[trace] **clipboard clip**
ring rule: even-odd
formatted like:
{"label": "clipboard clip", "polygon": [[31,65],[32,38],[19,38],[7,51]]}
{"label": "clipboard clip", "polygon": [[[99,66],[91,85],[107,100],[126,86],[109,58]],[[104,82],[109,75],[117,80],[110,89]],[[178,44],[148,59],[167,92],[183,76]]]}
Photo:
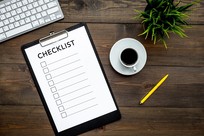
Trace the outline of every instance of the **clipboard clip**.
{"label": "clipboard clip", "polygon": [[56,33],[52,31],[49,35],[40,39],[39,40],[40,45],[43,47],[47,46],[54,43],[64,39],[68,37],[68,32],[65,30],[61,30],[63,31],[56,32]]}

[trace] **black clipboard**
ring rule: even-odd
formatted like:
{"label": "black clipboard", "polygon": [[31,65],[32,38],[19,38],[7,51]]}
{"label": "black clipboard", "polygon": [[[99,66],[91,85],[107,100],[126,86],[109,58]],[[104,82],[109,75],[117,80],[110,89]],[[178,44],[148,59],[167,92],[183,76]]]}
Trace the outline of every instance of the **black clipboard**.
{"label": "black clipboard", "polygon": [[76,25],[59,32],[53,32],[48,36],[37,40],[22,46],[22,52],[27,64],[40,97],[48,117],[56,136],[77,135],[102,126],[120,119],[121,115],[118,107],[114,98],[109,84],[98,55],[94,44],[87,26],[84,22]]}

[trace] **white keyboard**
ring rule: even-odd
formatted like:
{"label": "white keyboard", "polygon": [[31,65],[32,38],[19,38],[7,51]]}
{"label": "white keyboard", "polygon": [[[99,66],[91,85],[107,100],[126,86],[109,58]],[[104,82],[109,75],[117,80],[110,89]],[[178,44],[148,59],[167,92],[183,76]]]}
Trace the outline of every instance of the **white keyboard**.
{"label": "white keyboard", "polygon": [[64,18],[62,11],[58,2],[58,0],[4,0],[0,0],[0,43],[7,40],[25,33],[38,28],[54,22]]}

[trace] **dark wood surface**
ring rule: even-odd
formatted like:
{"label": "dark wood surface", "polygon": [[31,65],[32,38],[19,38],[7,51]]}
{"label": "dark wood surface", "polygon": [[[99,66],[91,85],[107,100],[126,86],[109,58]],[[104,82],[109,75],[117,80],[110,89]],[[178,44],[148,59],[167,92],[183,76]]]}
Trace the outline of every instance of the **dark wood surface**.
{"label": "dark wood surface", "polygon": [[[31,77],[24,59],[20,50],[21,45],[45,36],[52,30],[58,31],[73,25],[79,22],[86,22],[88,26],[103,66],[122,114],[122,118],[119,122],[112,123],[101,128],[93,130],[83,134],[85,136],[94,136],[98,135],[105,136],[118,136],[122,135],[129,136],[156,136],[160,135],[165,136],[204,136],[204,1],[193,7],[196,9],[192,12],[188,21],[193,28],[186,29],[187,38],[181,38],[173,34],[170,35],[170,39],[167,41],[168,45],[167,51],[161,44],[153,45],[151,41],[138,36],[142,31],[142,27],[139,20],[132,19],[135,14],[133,10],[136,9],[143,10],[146,5],[144,0],[84,0],[59,0],[65,15],[64,19],[60,21],[23,35],[0,44],[0,136],[53,136],[54,134],[47,117]],[[135,38],[143,44],[147,50],[148,58],[146,65],[142,71],[133,76],[123,76],[115,72],[111,66],[109,60],[109,53],[112,46],[117,40],[127,37]],[[159,80],[168,73],[169,77],[165,82],[144,105],[138,105],[139,101],[155,84]],[[183,3],[187,3],[193,0],[183,0]]]}

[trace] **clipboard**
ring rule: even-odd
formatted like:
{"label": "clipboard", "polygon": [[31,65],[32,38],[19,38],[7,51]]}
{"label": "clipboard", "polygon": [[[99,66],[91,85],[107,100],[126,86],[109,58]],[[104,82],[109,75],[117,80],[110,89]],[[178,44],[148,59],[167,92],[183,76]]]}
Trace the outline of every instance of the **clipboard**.
{"label": "clipboard", "polygon": [[49,36],[45,37],[24,45],[21,48],[24,57],[29,69],[34,82],[48,117],[56,136],[77,135],[102,126],[120,119],[121,115],[104,71],[89,31],[87,26],[85,23],[81,23],[56,33],[52,32]]}

